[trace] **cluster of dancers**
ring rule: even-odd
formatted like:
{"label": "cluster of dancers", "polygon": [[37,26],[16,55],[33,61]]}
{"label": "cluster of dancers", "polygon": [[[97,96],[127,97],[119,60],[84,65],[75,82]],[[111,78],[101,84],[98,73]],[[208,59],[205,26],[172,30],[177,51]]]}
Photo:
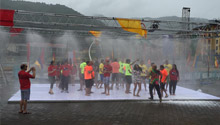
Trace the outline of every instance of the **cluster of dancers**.
{"label": "cluster of dancers", "polygon": [[105,94],[106,96],[110,95],[110,90],[116,89],[120,91],[120,88],[125,88],[125,94],[130,94],[132,93],[130,89],[132,83],[134,84],[133,95],[134,96],[140,97],[141,86],[143,83],[145,91],[147,91],[147,82],[149,85],[149,92],[150,96],[149,99],[153,100],[153,96],[156,90],[160,101],[162,101],[163,93],[165,93],[165,99],[168,95],[167,89],[169,85],[169,95],[175,95],[176,86],[179,79],[179,72],[175,64],[172,65],[168,63],[168,60],[157,68],[157,64],[151,63],[149,67],[145,64],[143,60],[138,59],[132,62],[129,58],[124,61],[115,59],[112,60],[107,58],[105,59],[101,59],[100,62],[97,60],[91,61],[87,61],[83,58],[79,66],[75,65],[68,59],[64,60],[61,64],[59,63],[55,64],[55,62],[51,60],[51,64],[48,68],[48,75],[50,83],[50,87],[49,94],[54,94],[53,87],[56,82],[60,84],[58,86],[63,94],[63,92],[69,93],[68,88],[68,84],[71,83],[74,85],[77,74],[79,74],[80,82],[80,87],[77,91],[81,91],[85,90],[85,95],[90,96],[93,92],[91,91],[93,86],[98,89],[102,89],[104,84],[104,91],[100,94]]}

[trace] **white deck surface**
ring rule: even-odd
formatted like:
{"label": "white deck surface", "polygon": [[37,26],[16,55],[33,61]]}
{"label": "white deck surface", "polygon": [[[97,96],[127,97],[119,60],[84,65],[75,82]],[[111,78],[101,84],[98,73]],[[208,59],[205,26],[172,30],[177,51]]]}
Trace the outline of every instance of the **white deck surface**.
{"label": "white deck surface", "polygon": [[[125,94],[125,89],[121,87],[118,91],[115,87],[114,90],[110,90],[110,94],[111,95],[107,96],[104,94],[100,94],[105,90],[102,88],[97,90],[94,86],[91,91],[95,92],[89,96],[85,96],[85,91],[77,91],[79,88],[79,84],[74,85],[76,86],[69,85],[69,93],[61,93],[61,90],[54,85],[54,94],[52,95],[48,94],[49,89],[50,85],[48,84],[32,84],[31,87],[31,96],[29,101],[32,102],[60,102],[89,101],[110,101],[131,100],[146,100],[150,97],[148,87],[146,92],[142,84],[142,89],[140,93],[140,97],[133,96],[133,94]],[[172,95],[167,98],[163,98],[163,100],[220,100],[220,98],[218,97],[207,94],[178,86],[177,87],[175,96],[172,96]],[[17,102],[21,100],[20,90],[12,96],[8,101],[9,102]],[[154,96],[154,99],[156,100],[158,99],[157,92]],[[133,83],[131,86],[131,90],[133,93]]]}

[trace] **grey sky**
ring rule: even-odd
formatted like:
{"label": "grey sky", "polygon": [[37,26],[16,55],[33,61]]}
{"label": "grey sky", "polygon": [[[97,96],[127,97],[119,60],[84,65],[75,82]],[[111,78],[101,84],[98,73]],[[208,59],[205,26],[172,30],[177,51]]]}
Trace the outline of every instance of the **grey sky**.
{"label": "grey sky", "polygon": [[85,15],[91,16],[95,15],[99,15],[99,14],[110,17],[129,17],[127,18],[134,17],[151,17],[172,16],[177,16],[181,17],[182,13],[182,8],[185,7],[190,7],[191,9],[191,17],[196,17],[212,19],[220,18],[220,0],[25,0],[27,1],[42,2],[52,4],[60,4],[65,5]]}

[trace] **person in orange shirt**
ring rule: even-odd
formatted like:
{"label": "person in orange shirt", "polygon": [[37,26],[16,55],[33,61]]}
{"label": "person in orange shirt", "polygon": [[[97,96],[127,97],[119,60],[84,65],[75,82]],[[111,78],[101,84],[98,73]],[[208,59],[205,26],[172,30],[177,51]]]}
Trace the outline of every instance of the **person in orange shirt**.
{"label": "person in orange shirt", "polygon": [[168,73],[162,64],[160,67],[160,75],[161,73],[160,78],[160,83],[161,95],[163,98],[163,93],[164,91],[166,95],[165,98],[169,97],[168,96],[168,95],[165,88],[166,83],[168,75]]}
{"label": "person in orange shirt", "polygon": [[84,69],[84,76],[86,88],[86,94],[84,95],[89,96],[90,96],[91,92],[92,94],[91,90],[94,83],[95,74],[94,73],[93,66],[92,68],[93,62],[91,61],[87,61],[86,64],[87,64]]}
{"label": "person in orange shirt", "polygon": [[112,69],[112,83],[111,90],[113,90],[114,83],[116,82],[116,86],[118,90],[119,88],[119,84],[118,86],[119,82],[119,70],[120,66],[118,62],[117,63],[117,59],[114,59],[114,62],[111,63]]}

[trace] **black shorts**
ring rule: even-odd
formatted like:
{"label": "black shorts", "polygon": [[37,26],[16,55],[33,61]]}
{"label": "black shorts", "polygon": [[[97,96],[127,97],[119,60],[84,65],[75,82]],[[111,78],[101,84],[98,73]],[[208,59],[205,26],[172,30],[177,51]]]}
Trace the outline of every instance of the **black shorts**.
{"label": "black shorts", "polygon": [[160,85],[160,89],[165,89],[165,85],[167,84],[161,82]]}
{"label": "black shorts", "polygon": [[119,79],[119,73],[112,73],[112,82],[117,81],[118,83]]}
{"label": "black shorts", "polygon": [[132,82],[132,76],[125,76],[125,80],[127,84],[131,84]]}
{"label": "black shorts", "polygon": [[89,80],[85,80],[86,89],[87,88],[91,88],[93,86],[94,82],[94,80],[92,79],[87,79]]}

